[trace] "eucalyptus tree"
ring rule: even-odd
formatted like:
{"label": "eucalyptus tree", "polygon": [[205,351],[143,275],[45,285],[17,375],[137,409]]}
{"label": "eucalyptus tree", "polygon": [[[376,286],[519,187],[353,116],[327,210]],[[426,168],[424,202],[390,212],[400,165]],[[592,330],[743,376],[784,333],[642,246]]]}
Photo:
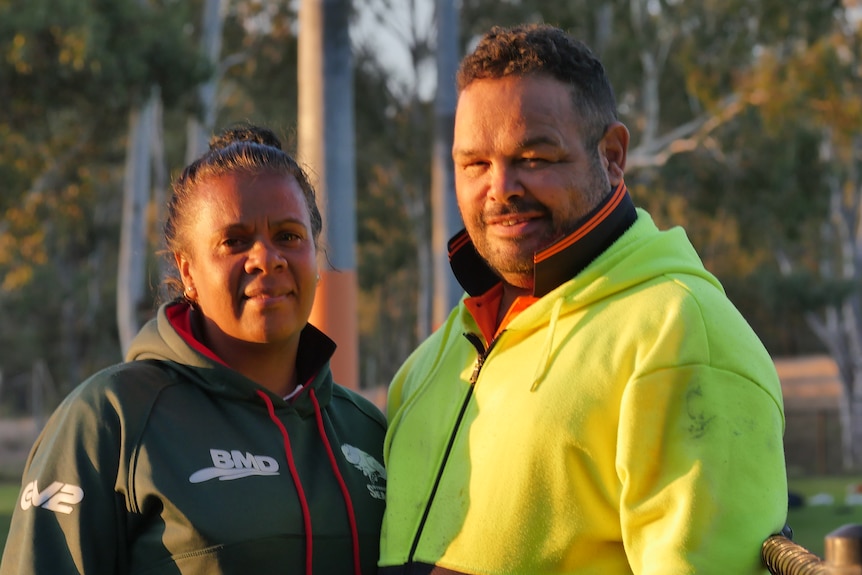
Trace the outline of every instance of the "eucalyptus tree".
{"label": "eucalyptus tree", "polygon": [[199,45],[201,54],[210,64],[212,74],[197,86],[198,108],[187,118],[185,162],[189,163],[206,151],[210,136],[216,129],[215,123],[218,112],[218,91],[223,69],[222,57],[223,29],[228,6],[228,0],[203,0],[200,21]]}
{"label": "eucalyptus tree", "polygon": [[183,12],[174,5],[144,12],[134,1],[4,0],[0,3],[0,108],[0,179],[4,185],[0,201],[0,308],[1,363],[6,374],[24,371],[43,357],[62,390],[96,368],[121,358],[113,304],[123,169],[123,154],[127,126],[124,120],[137,96],[148,86],[158,85],[165,102],[173,107],[181,103],[185,93],[205,72],[182,30]]}
{"label": "eucalyptus tree", "polygon": [[[840,406],[843,464],[848,470],[862,467],[862,104],[859,99],[862,88],[862,39],[858,22],[837,16],[831,33],[807,45],[804,50],[767,51],[762,57],[758,75],[751,79],[750,91],[761,95],[765,102],[759,109],[760,124],[776,145],[787,146],[787,117],[792,114],[798,119],[793,129],[807,137],[807,148],[798,146],[794,164],[781,174],[769,173],[782,191],[772,197],[773,212],[783,218],[774,228],[782,231],[769,242],[775,252],[784,279],[776,285],[790,294],[797,309],[837,364],[842,390]],[[789,182],[788,173],[797,178]]]}
{"label": "eucalyptus tree", "polygon": [[[352,33],[356,60],[356,90],[357,168],[358,250],[360,297],[360,355],[363,380],[370,385],[386,384],[416,344],[432,329],[433,264],[431,186],[432,144],[435,138],[433,97],[434,89],[436,26],[433,15],[433,3],[414,0],[407,2],[392,0],[355,0],[355,10],[371,22],[357,22]],[[383,56],[402,55],[399,64],[395,64]],[[387,40],[381,50],[380,38]]]}

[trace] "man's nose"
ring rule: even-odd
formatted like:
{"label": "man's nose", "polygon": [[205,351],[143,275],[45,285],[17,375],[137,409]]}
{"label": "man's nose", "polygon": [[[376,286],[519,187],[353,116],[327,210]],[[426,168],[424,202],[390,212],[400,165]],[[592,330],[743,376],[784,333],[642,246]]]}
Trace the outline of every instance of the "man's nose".
{"label": "man's nose", "polygon": [[515,196],[524,196],[524,189],[520,180],[517,167],[500,163],[494,165],[491,171],[491,179],[488,194],[492,200],[502,202],[506,202]]}

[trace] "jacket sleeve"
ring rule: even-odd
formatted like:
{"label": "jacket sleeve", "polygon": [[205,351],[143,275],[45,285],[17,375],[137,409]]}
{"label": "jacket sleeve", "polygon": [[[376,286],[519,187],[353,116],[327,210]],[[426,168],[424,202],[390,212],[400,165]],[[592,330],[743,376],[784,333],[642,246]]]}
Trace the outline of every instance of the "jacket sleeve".
{"label": "jacket sleeve", "polygon": [[125,563],[124,553],[125,521],[123,498],[116,488],[121,447],[122,427],[116,410],[112,409],[111,402],[99,385],[90,380],[74,390],[54,412],[32,448],[22,479],[22,487],[12,518],[9,535],[0,565],[0,575],[60,575],[85,573],[89,575],[112,575],[123,572],[118,566]]}
{"label": "jacket sleeve", "polygon": [[622,404],[616,466],[623,488],[620,506],[623,540],[635,575],[678,573],[735,573],[739,575],[764,574],[759,552],[763,540],[780,530],[787,516],[787,490],[783,446],[783,416],[780,400],[754,381],[734,372],[701,365],[684,365],[651,373],[628,385]]}

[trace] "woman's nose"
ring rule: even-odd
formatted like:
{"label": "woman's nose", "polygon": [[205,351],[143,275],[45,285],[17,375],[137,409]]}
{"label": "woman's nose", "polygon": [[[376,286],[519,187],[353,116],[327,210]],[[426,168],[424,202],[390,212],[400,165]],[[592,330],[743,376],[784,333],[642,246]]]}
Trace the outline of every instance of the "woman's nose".
{"label": "woman's nose", "polygon": [[286,260],[279,250],[272,243],[264,241],[256,241],[250,250],[247,262],[247,271],[251,271],[255,269],[260,269],[266,271],[271,271],[286,267]]}

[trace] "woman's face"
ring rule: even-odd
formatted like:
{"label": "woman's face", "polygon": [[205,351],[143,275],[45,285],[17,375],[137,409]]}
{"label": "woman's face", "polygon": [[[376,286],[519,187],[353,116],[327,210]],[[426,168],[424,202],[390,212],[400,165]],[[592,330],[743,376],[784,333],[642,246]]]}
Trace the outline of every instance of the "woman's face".
{"label": "woman's face", "polygon": [[237,341],[264,344],[296,343],[309,317],[314,299],[317,281],[316,249],[311,229],[308,206],[298,183],[291,175],[271,174],[254,175],[238,173],[207,179],[198,184],[198,201],[184,233],[187,252],[175,255],[182,279],[203,316],[206,343],[217,352],[224,345],[235,345]]}

